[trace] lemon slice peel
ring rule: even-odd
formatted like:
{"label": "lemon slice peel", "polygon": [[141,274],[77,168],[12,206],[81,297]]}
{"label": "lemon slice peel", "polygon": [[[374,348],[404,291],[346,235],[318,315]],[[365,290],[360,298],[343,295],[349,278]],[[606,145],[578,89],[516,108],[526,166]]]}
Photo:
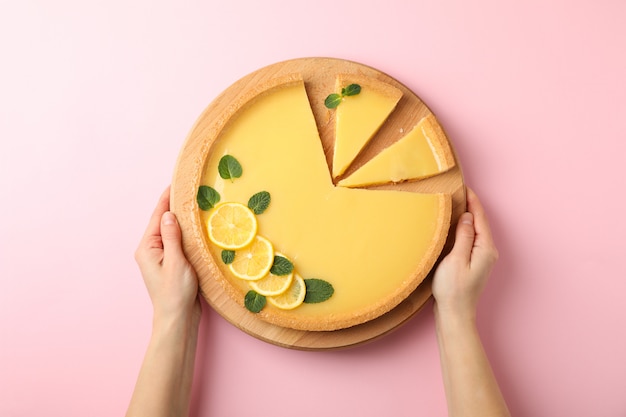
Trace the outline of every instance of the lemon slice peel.
{"label": "lemon slice peel", "polygon": [[291,310],[301,305],[304,301],[306,293],[306,286],[302,277],[298,273],[293,273],[293,279],[288,289],[280,295],[267,297],[267,300],[276,307],[285,310]]}

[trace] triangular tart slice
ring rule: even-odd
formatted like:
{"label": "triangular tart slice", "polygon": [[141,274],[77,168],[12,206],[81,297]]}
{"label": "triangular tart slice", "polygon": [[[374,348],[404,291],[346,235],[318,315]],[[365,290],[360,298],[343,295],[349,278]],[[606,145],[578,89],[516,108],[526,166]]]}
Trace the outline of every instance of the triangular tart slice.
{"label": "triangular tart slice", "polygon": [[335,139],[332,170],[333,179],[343,174],[363,148],[371,139],[393,110],[402,96],[401,90],[387,83],[371,78],[354,74],[338,74],[336,81],[336,91],[340,92],[344,88],[352,84],[357,84],[361,87],[360,94],[343,97],[341,103],[336,107],[335,124]]}
{"label": "triangular tart slice", "polygon": [[425,117],[405,136],[379,153],[351,175],[338,183],[339,186],[354,187],[391,183],[427,178],[447,171],[455,165],[454,157],[448,141],[434,115],[430,114]]}

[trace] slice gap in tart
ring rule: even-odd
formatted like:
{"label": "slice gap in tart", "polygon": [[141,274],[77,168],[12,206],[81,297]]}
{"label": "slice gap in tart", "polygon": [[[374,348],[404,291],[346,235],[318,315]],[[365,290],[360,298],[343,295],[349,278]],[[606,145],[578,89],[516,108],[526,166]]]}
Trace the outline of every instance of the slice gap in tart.
{"label": "slice gap in tart", "polygon": [[352,74],[338,74],[336,81],[335,91],[340,91],[352,84],[358,84],[361,88],[360,93],[343,98],[341,102],[335,109],[335,138],[332,169],[332,177],[336,178],[343,174],[357,156],[378,130],[395,108],[402,95],[401,90],[389,84],[373,78]]}
{"label": "slice gap in tart", "polygon": [[383,150],[351,175],[338,183],[339,186],[350,187],[358,187],[422,179],[434,176],[447,171],[455,165],[454,157],[444,132],[432,113],[425,117],[407,134],[396,142]]}

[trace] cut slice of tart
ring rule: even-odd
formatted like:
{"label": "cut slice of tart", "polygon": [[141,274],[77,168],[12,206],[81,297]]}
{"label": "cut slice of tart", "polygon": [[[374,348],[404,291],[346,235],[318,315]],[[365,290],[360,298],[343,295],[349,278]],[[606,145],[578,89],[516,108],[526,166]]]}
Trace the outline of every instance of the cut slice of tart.
{"label": "cut slice of tart", "polygon": [[350,176],[340,181],[337,185],[347,187],[356,187],[399,182],[427,178],[444,172],[455,166],[454,157],[445,134],[441,128],[434,115],[430,114],[425,117],[405,136],[379,153]]}
{"label": "cut slice of tart", "polygon": [[399,89],[387,83],[371,78],[353,74],[338,74],[335,88],[338,93],[352,84],[358,84],[361,88],[358,94],[343,97],[340,103],[335,110],[335,139],[332,170],[333,179],[344,173],[359,153],[375,134],[394,109],[403,94]]}

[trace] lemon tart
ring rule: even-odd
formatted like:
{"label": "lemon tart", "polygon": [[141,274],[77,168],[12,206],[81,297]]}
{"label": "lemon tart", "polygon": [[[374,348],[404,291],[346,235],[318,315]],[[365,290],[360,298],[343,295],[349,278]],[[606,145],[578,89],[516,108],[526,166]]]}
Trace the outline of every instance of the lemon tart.
{"label": "lemon tart", "polygon": [[[452,221],[458,214],[462,192],[462,178],[458,170],[421,188],[390,185],[359,189],[334,185],[333,160],[337,142],[343,140],[337,129],[341,108],[350,110],[351,95],[332,110],[324,106],[324,97],[346,84],[359,84],[362,96],[373,106],[384,100],[385,111],[378,112],[380,120],[364,134],[352,156],[344,158],[353,175],[361,169],[370,157],[362,151],[370,140],[374,146],[386,142],[385,123],[398,121],[393,112],[399,97],[390,105],[388,94],[379,94],[381,85],[388,85],[387,91],[403,90],[409,101],[414,99],[407,89],[367,70],[320,75],[312,68],[321,63],[336,64],[334,60],[306,59],[282,66],[270,66],[263,76],[254,73],[243,79],[216,99],[194,127],[180,155],[172,186],[172,208],[181,221],[185,251],[199,274],[201,291],[212,306],[238,327],[267,341],[293,346],[308,333],[323,332],[327,340],[351,334],[356,342],[384,333],[404,321],[422,306],[429,294],[429,288],[420,286],[442,252]],[[266,272],[267,260],[256,274],[234,273],[232,263],[250,247],[230,249],[210,235],[209,225],[214,212],[225,204],[244,205],[262,191],[268,198],[262,212],[255,213],[254,240],[262,239],[276,256],[283,253],[293,268],[282,278]],[[321,303],[307,300],[308,282],[326,282],[333,290]],[[235,177],[222,176],[220,164],[226,156],[240,163],[240,174]],[[202,207],[198,199],[201,187],[210,187],[219,198],[212,207]],[[424,105],[403,120],[408,130],[430,113]],[[253,312],[245,305],[251,292],[269,301]],[[241,240],[251,239],[245,230],[236,235]],[[352,70],[355,66],[341,62],[338,68]],[[259,252],[267,257],[268,248]]]}

